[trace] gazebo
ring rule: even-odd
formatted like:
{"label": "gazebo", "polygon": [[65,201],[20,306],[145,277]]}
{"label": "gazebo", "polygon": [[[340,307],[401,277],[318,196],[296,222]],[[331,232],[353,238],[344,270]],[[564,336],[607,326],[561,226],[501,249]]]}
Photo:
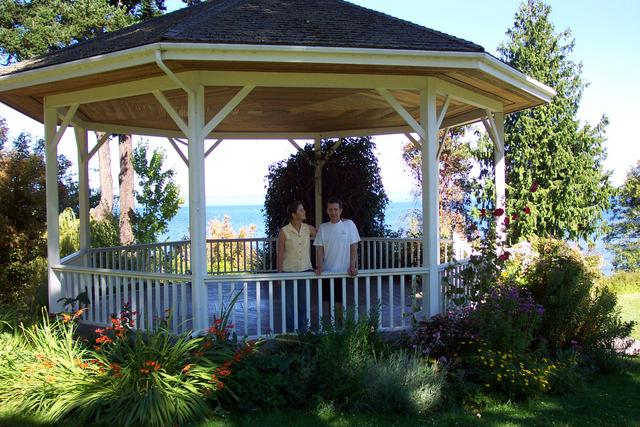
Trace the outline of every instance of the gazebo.
{"label": "gazebo", "polygon": [[[389,329],[407,327],[406,315],[432,316],[443,310],[442,267],[439,262],[438,171],[441,129],[482,121],[494,143],[497,206],[505,203],[503,115],[549,102],[555,91],[494,58],[476,44],[340,0],[211,0],[0,70],[0,101],[45,125],[46,150],[49,305],[52,312],[61,310],[59,299],[87,291],[92,305],[82,320],[95,324],[109,324],[109,314],[119,312],[125,303],[133,305],[140,328],[152,328],[168,309],[172,311],[172,328],[204,330],[235,293],[240,292],[238,303],[232,314],[239,334],[253,336],[296,330],[300,325],[285,322],[285,292],[279,281],[285,279],[306,284],[304,295],[293,294],[303,301],[308,321],[322,317],[322,289],[313,273],[273,274],[265,264],[272,248],[260,240],[240,242],[206,242],[204,158],[223,140],[254,139],[314,140],[318,150],[321,139],[366,135],[405,134],[421,149],[423,226],[420,246],[371,238],[360,246],[361,273],[351,282],[342,274],[323,275],[330,283],[330,308],[334,309],[334,286],[342,286],[342,305],[361,313],[379,303],[382,326]],[[90,148],[87,136],[88,131],[166,137],[189,168],[190,241],[132,247],[90,248],[88,186],[88,161],[105,139]],[[78,150],[80,197],[80,252],[60,260],[59,246],[56,146],[69,126],[74,128]],[[244,268],[212,270],[213,255],[226,247]],[[316,163],[316,218],[321,218],[321,162]]]}

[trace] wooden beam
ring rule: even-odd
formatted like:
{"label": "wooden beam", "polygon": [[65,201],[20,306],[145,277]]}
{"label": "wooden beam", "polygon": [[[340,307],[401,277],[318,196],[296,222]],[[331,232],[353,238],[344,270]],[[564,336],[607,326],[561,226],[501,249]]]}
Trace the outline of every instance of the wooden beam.
{"label": "wooden beam", "polygon": [[436,88],[437,93],[444,95],[449,95],[452,99],[483,109],[489,109],[493,111],[503,111],[504,106],[500,101],[470,90],[437,78],[433,78]]}
{"label": "wooden beam", "polygon": [[184,121],[169,102],[162,92],[159,90],[153,90],[152,93],[154,96],[173,120],[183,133],[185,136],[189,133],[187,124]]}
{"label": "wooden beam", "polygon": [[439,142],[437,154],[437,159],[439,159],[441,155],[447,135],[450,129],[449,127],[448,127],[444,129],[444,132],[442,137]]}
{"label": "wooden beam", "polygon": [[223,139],[219,139],[215,141],[210,148],[206,151],[204,156],[205,158],[214,150],[225,140]]}
{"label": "wooden beam", "polygon": [[90,160],[98,151],[103,144],[110,138],[111,134],[109,133],[104,133],[100,139],[96,142],[96,144],[93,148],[88,154],[88,160]]}
{"label": "wooden beam", "polygon": [[288,138],[289,143],[295,148],[299,151],[302,151],[302,148],[298,145],[294,139],[290,138],[289,140]]}
{"label": "wooden beam", "polygon": [[422,144],[409,133],[406,133],[404,134],[410,142],[412,142],[416,149],[421,150],[422,146]]}
{"label": "wooden beam", "polygon": [[67,128],[71,122],[80,104],[76,103],[71,105],[69,109],[65,112],[64,118],[59,128],[55,133],[51,142],[51,144],[57,146]]}
{"label": "wooden beam", "polygon": [[174,138],[167,138],[167,139],[173,147],[183,161],[187,167],[189,166],[189,162],[187,158],[178,146]]}
{"label": "wooden beam", "polygon": [[440,128],[443,122],[450,103],[450,96],[446,94],[445,99],[443,105],[439,114],[438,115],[437,120],[437,124],[438,128]]}
{"label": "wooden beam", "polygon": [[202,129],[202,135],[206,136],[226,118],[249,94],[253,90],[255,86],[244,86]]}
{"label": "wooden beam", "polygon": [[420,125],[406,110],[391,94],[387,89],[381,88],[376,88],[376,90],[389,104],[405,121],[413,130],[416,133],[423,139],[425,138],[425,131]]}

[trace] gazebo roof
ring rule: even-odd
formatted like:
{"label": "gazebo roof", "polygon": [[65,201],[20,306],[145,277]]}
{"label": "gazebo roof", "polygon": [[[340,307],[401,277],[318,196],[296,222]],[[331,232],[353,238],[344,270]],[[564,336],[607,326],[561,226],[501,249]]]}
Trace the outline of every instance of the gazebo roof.
{"label": "gazebo roof", "polygon": [[[476,44],[340,0],[213,0],[180,10],[0,70],[0,101],[42,122],[45,97],[51,105],[71,105],[75,99],[81,103],[76,116],[87,128],[109,132],[180,136],[179,128],[151,92],[160,89],[181,117],[186,118],[187,95],[166,73],[165,66],[185,81],[193,80],[196,74],[205,81],[205,94],[209,118],[232,98],[242,86],[252,85],[256,88],[216,129],[215,136],[223,137],[261,135],[305,136],[324,132],[326,136],[354,133],[393,133],[406,128],[406,123],[377,91],[376,87],[387,88],[413,118],[418,118],[419,88],[424,85],[424,77],[436,77],[447,93],[460,94],[450,100],[444,123],[451,126],[480,119],[488,105],[508,113],[548,102],[554,91],[494,58]],[[441,106],[446,101],[442,95],[438,101]]]}
{"label": "gazebo roof", "polygon": [[483,48],[473,43],[372,10],[340,0],[209,0],[192,7],[184,8],[121,30],[101,35],[88,41],[1,69],[0,75],[9,74],[54,65],[158,42],[211,43],[249,45],[269,45],[310,46],[467,52],[484,52]]}

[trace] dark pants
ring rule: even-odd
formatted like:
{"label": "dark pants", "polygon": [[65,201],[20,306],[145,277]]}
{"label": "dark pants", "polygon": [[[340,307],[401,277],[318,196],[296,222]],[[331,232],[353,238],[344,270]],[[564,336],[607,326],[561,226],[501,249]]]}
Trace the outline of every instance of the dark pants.
{"label": "dark pants", "polygon": [[[285,280],[286,312],[286,331],[282,332],[293,332],[296,330],[294,322],[294,303],[297,307],[297,316],[298,324],[297,331],[304,332],[309,328],[309,320],[306,314],[306,280],[299,279],[301,280]],[[294,286],[297,287],[297,301],[294,301]],[[310,287],[310,292],[313,290]]]}

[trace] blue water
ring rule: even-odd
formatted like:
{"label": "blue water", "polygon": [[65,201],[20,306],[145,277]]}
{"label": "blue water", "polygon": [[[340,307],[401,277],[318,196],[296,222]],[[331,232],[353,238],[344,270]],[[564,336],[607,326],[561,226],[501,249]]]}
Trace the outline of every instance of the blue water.
{"label": "blue water", "polygon": [[[254,237],[265,237],[265,230],[262,205],[211,205],[207,207],[206,213],[207,223],[211,220],[223,220],[224,215],[228,215],[233,228],[236,232],[242,227],[256,226]],[[418,205],[413,202],[390,202],[385,212],[385,222],[388,227],[393,230],[404,229],[408,228],[408,223],[407,214]],[[176,215],[169,224],[169,231],[163,235],[160,240],[170,240],[168,241],[187,239],[189,234],[189,211],[188,206],[182,206]]]}
{"label": "blue water", "polygon": [[[235,233],[242,227],[256,226],[254,237],[265,237],[265,232],[262,205],[209,205],[206,212],[207,223],[211,220],[216,219],[222,221],[224,216],[228,214]],[[404,201],[402,202],[390,202],[385,212],[385,223],[392,230],[405,230],[409,228],[408,216],[412,210],[419,208],[418,203]],[[182,206],[169,224],[169,231],[161,237],[161,241],[187,240],[189,233],[189,223],[188,206]],[[603,256],[604,262],[601,270],[606,274],[612,274],[612,254],[605,249],[603,239],[598,239],[595,243],[594,252]],[[584,242],[578,242],[583,249],[587,246]]]}

